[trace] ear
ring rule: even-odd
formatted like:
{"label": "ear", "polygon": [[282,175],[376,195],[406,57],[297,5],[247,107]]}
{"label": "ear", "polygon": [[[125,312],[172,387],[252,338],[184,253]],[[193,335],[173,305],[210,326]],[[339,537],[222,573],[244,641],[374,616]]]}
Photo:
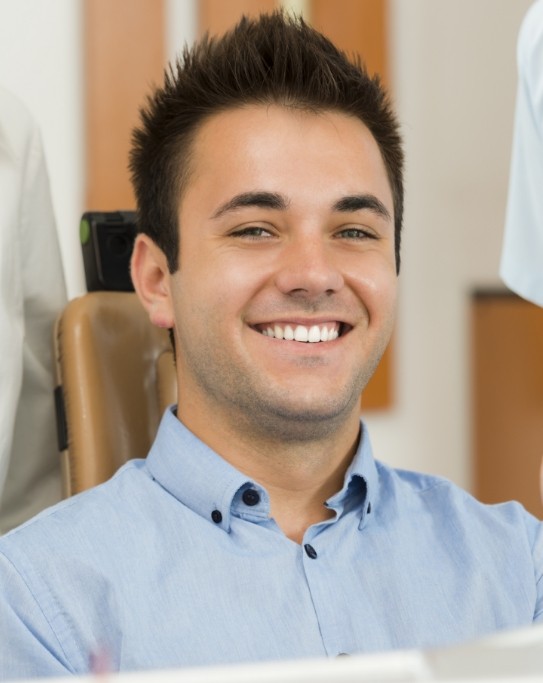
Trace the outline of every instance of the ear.
{"label": "ear", "polygon": [[143,234],[138,234],[135,241],[131,261],[131,275],[135,290],[142,304],[148,313],[152,324],[162,328],[172,328],[174,324],[173,306],[170,291],[170,275],[166,257],[164,253],[151,238]]}

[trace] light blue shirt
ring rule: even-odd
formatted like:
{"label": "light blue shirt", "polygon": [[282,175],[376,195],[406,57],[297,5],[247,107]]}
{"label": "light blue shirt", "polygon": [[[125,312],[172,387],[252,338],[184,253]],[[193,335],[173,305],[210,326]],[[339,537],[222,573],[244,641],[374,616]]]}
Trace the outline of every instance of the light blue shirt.
{"label": "light blue shirt", "polygon": [[336,517],[308,528],[301,546],[288,539],[269,516],[269,495],[192,435],[168,410],[147,460],[131,461],[105,484],[54,507],[0,539],[0,679],[89,672],[89,658],[106,650],[113,671],[233,662],[326,656],[401,648],[426,647],[457,642],[508,627],[518,627],[543,618],[543,541],[541,524],[516,503],[487,507],[445,480],[393,469],[374,461],[368,436],[363,426],[359,449],[346,475],[344,488],[327,502]]}

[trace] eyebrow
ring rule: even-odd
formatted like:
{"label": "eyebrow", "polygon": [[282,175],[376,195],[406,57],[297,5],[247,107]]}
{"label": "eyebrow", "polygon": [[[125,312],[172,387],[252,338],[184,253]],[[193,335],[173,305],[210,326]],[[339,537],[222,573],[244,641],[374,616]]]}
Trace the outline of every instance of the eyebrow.
{"label": "eyebrow", "polygon": [[369,194],[360,194],[358,195],[352,195],[344,197],[337,201],[333,206],[333,210],[335,211],[348,213],[363,210],[369,210],[382,217],[387,220],[391,219],[390,213],[385,206],[375,195]]}
{"label": "eyebrow", "polygon": [[[241,193],[236,195],[220,206],[212,216],[213,220],[227,213],[241,208],[254,207],[276,210],[286,210],[290,203],[282,194],[263,191]],[[391,216],[385,205],[373,194],[358,194],[343,197],[333,204],[332,209],[337,212],[352,213],[362,210],[369,210],[387,220],[391,220]]]}
{"label": "eyebrow", "polygon": [[233,197],[218,208],[212,216],[213,219],[217,218],[228,212],[234,211],[241,208],[250,207],[254,207],[278,210],[287,210],[289,203],[285,197],[277,193],[261,191],[259,192],[248,192],[239,194]]}

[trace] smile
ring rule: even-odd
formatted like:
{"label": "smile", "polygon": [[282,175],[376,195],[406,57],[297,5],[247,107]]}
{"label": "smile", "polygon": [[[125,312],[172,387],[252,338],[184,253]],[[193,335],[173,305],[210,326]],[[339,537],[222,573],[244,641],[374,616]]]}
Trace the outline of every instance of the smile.
{"label": "smile", "polygon": [[342,329],[342,324],[338,322],[329,322],[322,324],[309,326],[298,324],[267,324],[255,326],[256,330],[265,336],[277,339],[307,343],[328,342],[333,341],[341,335]]}

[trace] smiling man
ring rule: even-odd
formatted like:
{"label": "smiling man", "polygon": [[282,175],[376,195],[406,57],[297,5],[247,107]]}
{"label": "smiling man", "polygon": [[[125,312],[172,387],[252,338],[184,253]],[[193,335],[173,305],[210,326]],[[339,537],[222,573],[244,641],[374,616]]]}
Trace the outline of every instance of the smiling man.
{"label": "smiling man", "polygon": [[216,114],[202,125],[192,143],[190,173],[179,209],[180,240],[179,267],[171,274],[165,254],[147,234],[138,237],[133,258],[134,284],[154,323],[174,329],[179,393],[177,416],[200,440],[271,493],[271,516],[288,537],[300,543],[308,526],[334,516],[322,503],[341,488],[346,468],[353,456],[360,432],[359,398],[390,338],[396,298],[396,275],[392,194],[379,148],[369,130],[357,118],[333,111],[312,111],[306,107],[248,103]]}
{"label": "smiling man", "polygon": [[106,653],[113,670],[324,656],[447,644],[541,619],[543,555],[541,525],[516,503],[488,508],[445,480],[393,469],[373,459],[369,436],[359,417],[359,399],[389,340],[395,314],[402,206],[402,150],[395,119],[379,83],[302,22],[278,13],[241,23],[221,40],[203,41],[187,52],[148,102],[135,135],[131,165],[138,203],[140,229],[131,263],[135,288],[154,325],[172,329],[177,361],[178,405],[167,410],[147,460],[130,462],[107,483],[47,511],[0,541],[0,672],[6,677],[87,672],[93,655]]}

